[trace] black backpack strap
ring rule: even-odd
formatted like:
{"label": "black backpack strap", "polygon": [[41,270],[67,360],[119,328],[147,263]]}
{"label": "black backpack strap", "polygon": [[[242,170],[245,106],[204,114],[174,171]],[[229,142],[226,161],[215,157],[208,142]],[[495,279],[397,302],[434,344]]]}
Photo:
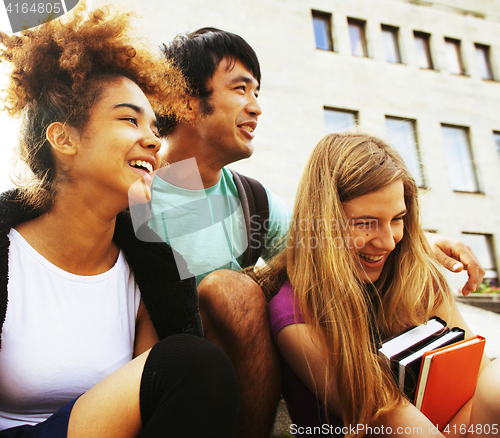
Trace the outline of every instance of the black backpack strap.
{"label": "black backpack strap", "polygon": [[232,169],[231,171],[232,175],[238,191],[243,210],[245,220],[247,235],[248,246],[244,255],[243,268],[255,265],[255,264],[265,248],[268,228],[269,212],[269,202],[266,190],[261,183],[254,179],[240,174]]}

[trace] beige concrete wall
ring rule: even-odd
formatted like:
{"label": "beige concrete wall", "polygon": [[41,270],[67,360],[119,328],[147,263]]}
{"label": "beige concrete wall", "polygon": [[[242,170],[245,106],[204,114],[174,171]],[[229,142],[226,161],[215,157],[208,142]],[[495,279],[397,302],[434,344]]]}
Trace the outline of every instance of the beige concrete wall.
{"label": "beige concrete wall", "polygon": [[[157,43],[168,41],[178,32],[193,30],[203,26],[214,26],[240,34],[255,48],[261,62],[263,76],[260,100],[263,110],[256,133],[254,157],[233,166],[260,179],[292,206],[295,190],[304,161],[312,148],[325,133],[323,106],[359,111],[361,125],[385,136],[385,115],[417,119],[417,131],[428,189],[422,196],[424,227],[458,238],[463,231],[489,233],[495,235],[497,259],[500,259],[500,155],[495,149],[491,131],[500,131],[500,82],[481,80],[475,58],[474,43],[490,45],[495,77],[500,78],[500,0],[446,0],[434,1],[377,0],[258,0],[251,2],[224,0],[209,2],[200,0],[131,2],[127,3],[142,12],[143,30]],[[453,192],[449,180],[441,132],[441,123],[465,126],[470,129],[471,143],[482,194]],[[332,13],[335,52],[316,51],[311,15],[311,9]],[[385,63],[380,27],[382,23],[399,27],[403,64]],[[365,20],[369,58],[352,57],[347,26],[347,16]],[[413,30],[430,33],[435,70],[427,71],[417,67]],[[453,75],[447,71],[444,37],[461,39],[466,76]]]}

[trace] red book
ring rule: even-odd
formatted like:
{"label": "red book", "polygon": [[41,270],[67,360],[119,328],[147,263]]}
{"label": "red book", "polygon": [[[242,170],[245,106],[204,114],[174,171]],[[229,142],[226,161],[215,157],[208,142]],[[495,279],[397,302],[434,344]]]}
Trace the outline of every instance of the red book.
{"label": "red book", "polygon": [[424,353],[417,390],[415,404],[439,430],[443,429],[466,402],[472,397],[474,393],[485,344],[485,338],[478,336],[435,350]]}

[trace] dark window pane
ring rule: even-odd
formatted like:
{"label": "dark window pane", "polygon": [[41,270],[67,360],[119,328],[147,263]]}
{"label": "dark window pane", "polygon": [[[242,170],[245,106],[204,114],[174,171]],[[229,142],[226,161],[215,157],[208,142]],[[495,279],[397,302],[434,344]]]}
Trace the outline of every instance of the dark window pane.
{"label": "dark window pane", "polygon": [[429,69],[433,68],[431,56],[430,49],[429,41],[430,39],[428,34],[419,33],[415,32],[414,34],[415,38],[417,53],[417,63],[420,68]]}
{"label": "dark window pane", "polygon": [[496,147],[497,152],[500,152],[500,132],[494,132],[494,139]]}
{"label": "dark window pane", "polygon": [[387,62],[400,63],[401,61],[398,39],[398,29],[393,27],[383,26],[382,31],[383,41],[386,59]]}
{"label": "dark window pane", "polygon": [[353,20],[348,20],[349,34],[350,36],[352,53],[354,56],[365,57],[367,56],[366,43],[364,29],[364,23],[359,21]]}
{"label": "dark window pane", "polygon": [[325,108],[324,113],[326,133],[331,133],[353,128],[356,124],[357,117],[357,113],[352,111],[329,109]]}
{"label": "dark window pane", "polygon": [[491,80],[493,77],[490,60],[490,55],[489,46],[481,45],[476,43],[476,54],[479,66],[480,74],[482,79],[487,79]]}
{"label": "dark window pane", "polygon": [[478,188],[474,165],[469,143],[469,134],[467,129],[460,127],[442,126],[443,138],[449,173],[452,189],[456,191],[475,192],[479,192]]}
{"label": "dark window pane", "polygon": [[313,12],[313,22],[316,45],[316,49],[329,50],[333,50],[333,47],[331,35],[331,17],[330,15]]}
{"label": "dark window pane", "polygon": [[462,61],[461,57],[460,40],[445,39],[448,69],[449,69],[450,73],[462,75],[464,74],[464,70]]}
{"label": "dark window pane", "polygon": [[412,175],[415,179],[419,187],[423,187],[424,185],[420,155],[417,142],[414,121],[395,118],[391,117],[386,117],[387,134],[391,143],[401,155]]}
{"label": "dark window pane", "polygon": [[463,242],[471,247],[474,253],[485,270],[485,280],[492,280],[498,285],[498,277],[493,248],[493,240],[491,235],[485,234],[476,234],[462,233],[461,239]]}

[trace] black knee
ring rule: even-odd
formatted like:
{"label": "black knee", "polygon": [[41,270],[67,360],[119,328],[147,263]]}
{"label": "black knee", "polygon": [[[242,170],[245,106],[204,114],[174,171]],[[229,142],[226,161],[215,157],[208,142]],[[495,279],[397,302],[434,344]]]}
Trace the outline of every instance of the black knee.
{"label": "black knee", "polygon": [[[190,429],[190,423],[194,422],[220,431],[220,427],[227,430],[230,437],[235,426],[239,408],[239,397],[237,379],[233,366],[224,352],[217,347],[205,340],[192,335],[182,334],[166,338],[154,346],[147,359],[143,372],[140,389],[140,402],[141,416],[144,429],[160,413],[163,423],[172,434],[175,422]],[[203,436],[209,436],[205,430]],[[186,429],[183,429],[186,437]]]}

